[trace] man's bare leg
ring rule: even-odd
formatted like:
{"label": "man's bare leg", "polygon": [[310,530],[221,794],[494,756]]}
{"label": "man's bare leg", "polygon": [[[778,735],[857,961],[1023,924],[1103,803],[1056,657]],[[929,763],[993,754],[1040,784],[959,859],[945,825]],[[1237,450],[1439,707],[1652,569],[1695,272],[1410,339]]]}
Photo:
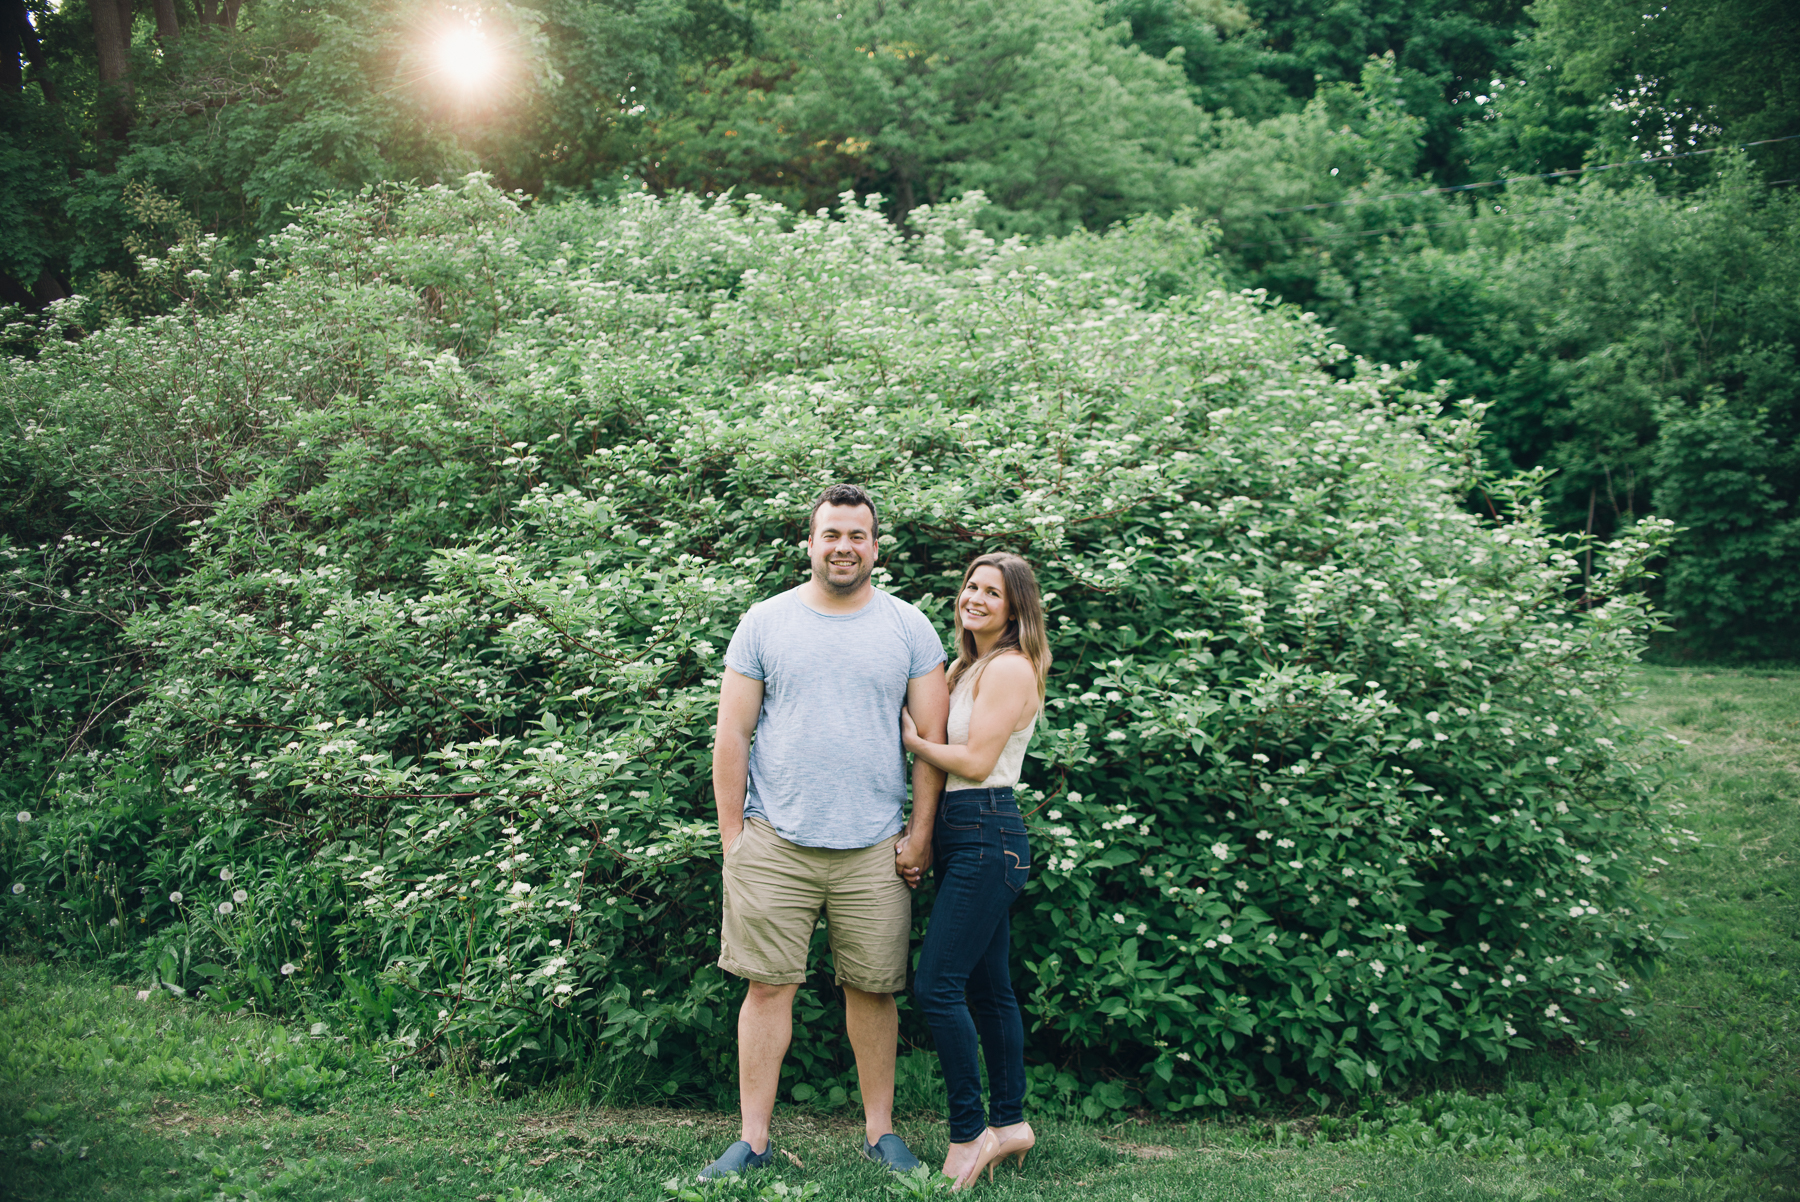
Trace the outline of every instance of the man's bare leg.
{"label": "man's bare leg", "polygon": [[892,994],[870,994],[845,985],[847,1026],[855,1057],[865,1116],[866,1140],[873,1145],[882,1135],[892,1132],[892,1116],[895,1087],[895,1064],[898,1030],[897,1009]]}
{"label": "man's bare leg", "polygon": [[[741,1135],[759,1155],[768,1150],[772,1115],[777,1096],[782,1063],[792,1038],[792,1006],[799,984],[774,985],[751,981],[739,1014],[738,1033],[740,1086]],[[890,1043],[889,1070],[889,1108],[891,1112],[892,1078],[892,1056]]]}

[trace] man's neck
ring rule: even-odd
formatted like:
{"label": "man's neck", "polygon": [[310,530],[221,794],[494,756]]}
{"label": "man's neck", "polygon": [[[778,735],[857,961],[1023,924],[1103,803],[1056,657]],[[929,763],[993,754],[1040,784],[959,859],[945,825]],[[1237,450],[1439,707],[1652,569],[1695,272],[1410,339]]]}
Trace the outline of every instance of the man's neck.
{"label": "man's neck", "polygon": [[801,588],[801,600],[810,608],[823,613],[843,615],[858,612],[871,601],[874,590],[872,583],[866,579],[859,588],[849,593],[840,593],[821,585],[816,578],[810,578]]}

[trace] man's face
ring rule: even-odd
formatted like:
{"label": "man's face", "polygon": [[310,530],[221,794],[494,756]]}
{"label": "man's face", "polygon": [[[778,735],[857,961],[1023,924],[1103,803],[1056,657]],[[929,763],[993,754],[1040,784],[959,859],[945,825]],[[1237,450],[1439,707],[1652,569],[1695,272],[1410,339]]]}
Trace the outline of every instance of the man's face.
{"label": "man's face", "polygon": [[813,579],[822,587],[839,594],[852,594],[864,585],[875,567],[877,556],[877,545],[873,530],[874,516],[868,507],[863,505],[845,506],[828,504],[820,507],[814,516],[812,532],[808,543]]}

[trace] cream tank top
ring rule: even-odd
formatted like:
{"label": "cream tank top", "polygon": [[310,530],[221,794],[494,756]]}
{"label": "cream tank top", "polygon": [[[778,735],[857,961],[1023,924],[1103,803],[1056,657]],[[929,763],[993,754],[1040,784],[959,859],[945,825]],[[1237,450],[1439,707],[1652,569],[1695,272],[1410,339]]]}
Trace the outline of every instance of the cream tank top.
{"label": "cream tank top", "polygon": [[[947,776],[946,790],[1013,787],[1018,783],[1026,751],[1034,730],[1037,716],[1035,712],[1026,727],[1011,734],[1003,748],[993,769],[984,780],[977,782],[951,773]],[[959,680],[950,697],[951,704],[947,724],[947,744],[967,744],[975,697],[975,686],[980,672],[969,672]]]}

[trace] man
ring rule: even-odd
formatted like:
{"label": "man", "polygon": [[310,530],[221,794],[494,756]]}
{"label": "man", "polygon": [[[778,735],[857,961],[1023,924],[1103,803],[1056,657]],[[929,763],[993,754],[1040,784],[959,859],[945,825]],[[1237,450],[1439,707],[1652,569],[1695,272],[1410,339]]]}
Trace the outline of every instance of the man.
{"label": "man", "polygon": [[720,966],[750,982],[738,1025],[742,1138],[700,1174],[704,1179],[764,1166],[774,1158],[769,1128],[792,1026],[792,1006],[820,910],[824,909],[865,1111],[864,1154],[901,1173],[919,1164],[891,1127],[897,1033],[894,993],[906,982],[911,892],[926,865],[943,774],[920,760],[912,766],[913,809],[910,825],[903,822],[907,769],[900,738],[900,710],[906,705],[920,729],[942,742],[949,709],[942,642],[923,613],[869,583],[879,553],[876,505],[861,488],[841,483],[826,490],[814,504],[808,546],[812,575],[807,582],[750,608],[727,649],[714,750],[713,784],[725,857]]}

